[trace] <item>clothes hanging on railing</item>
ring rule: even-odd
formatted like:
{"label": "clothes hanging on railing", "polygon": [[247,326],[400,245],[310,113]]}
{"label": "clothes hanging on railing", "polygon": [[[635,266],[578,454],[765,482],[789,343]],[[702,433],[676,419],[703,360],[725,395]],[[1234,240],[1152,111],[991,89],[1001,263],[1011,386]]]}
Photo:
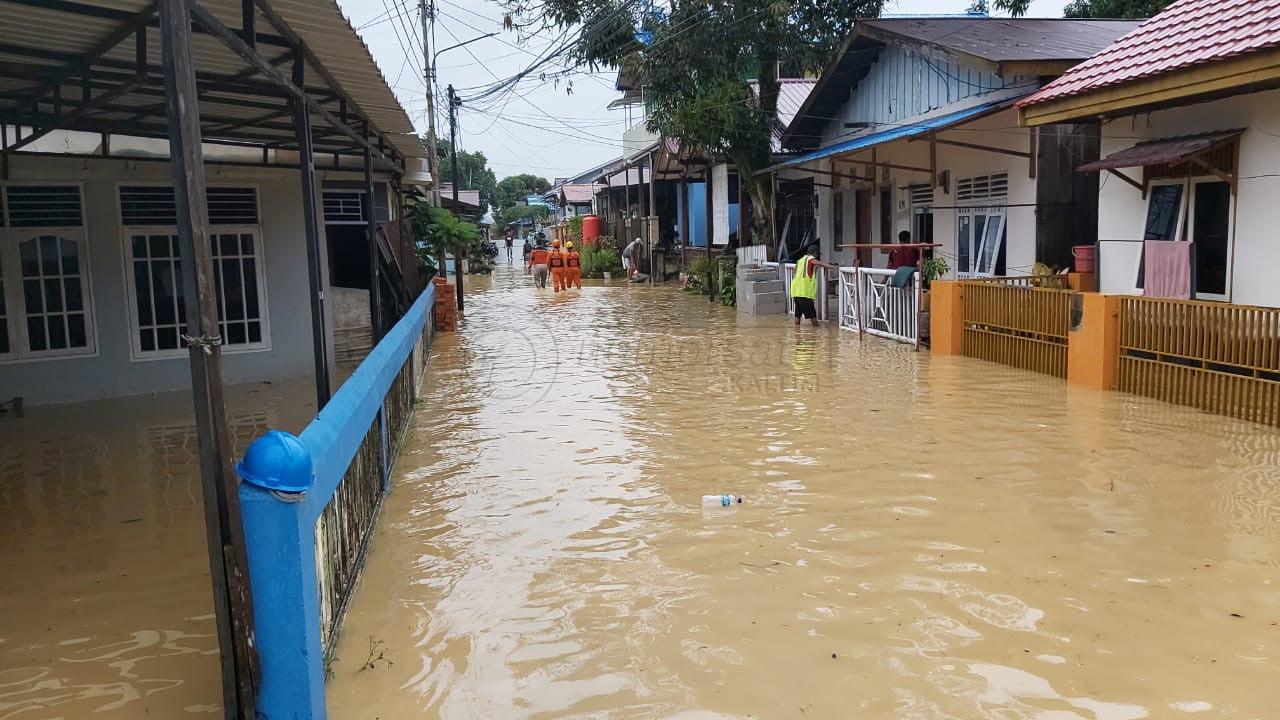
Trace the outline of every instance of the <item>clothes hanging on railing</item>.
{"label": "clothes hanging on railing", "polygon": [[1144,296],[1171,299],[1189,299],[1191,295],[1191,262],[1193,243],[1184,241],[1146,240],[1144,247]]}

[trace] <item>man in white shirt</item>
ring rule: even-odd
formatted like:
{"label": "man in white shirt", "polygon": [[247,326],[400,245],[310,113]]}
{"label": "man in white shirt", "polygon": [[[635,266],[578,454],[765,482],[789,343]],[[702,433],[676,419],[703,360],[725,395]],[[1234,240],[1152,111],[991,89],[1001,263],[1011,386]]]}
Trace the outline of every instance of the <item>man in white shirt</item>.
{"label": "man in white shirt", "polygon": [[624,269],[629,279],[639,274],[640,258],[643,251],[643,242],[641,238],[637,237],[624,248],[622,255],[622,261]]}

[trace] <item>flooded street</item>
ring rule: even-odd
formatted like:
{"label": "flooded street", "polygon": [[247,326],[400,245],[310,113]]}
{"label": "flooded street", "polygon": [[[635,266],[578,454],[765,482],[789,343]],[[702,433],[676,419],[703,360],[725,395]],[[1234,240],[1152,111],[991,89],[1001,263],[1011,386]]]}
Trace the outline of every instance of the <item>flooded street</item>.
{"label": "flooded street", "polygon": [[[0,418],[0,677],[0,720],[133,720],[141,718],[221,717],[218,653],[199,475],[198,445],[190,393],[165,393],[157,395],[27,409],[24,418]],[[271,427],[298,431],[315,411],[313,383],[303,380],[228,387],[228,418],[239,449]]]}
{"label": "flooded street", "polygon": [[[525,275],[501,268],[492,279],[471,279],[465,323],[436,342],[424,390],[331,671],[328,706],[334,720],[421,718],[957,718],[1130,720],[1140,718],[1271,718],[1280,703],[1273,667],[1280,649],[1280,437],[1272,430],[1124,395],[1071,390],[1058,380],[965,358],[939,357],[831,328],[794,328],[782,317],[752,319],[671,289],[599,284],[561,296],[533,290]],[[741,494],[741,506],[702,508],[703,494]]]}

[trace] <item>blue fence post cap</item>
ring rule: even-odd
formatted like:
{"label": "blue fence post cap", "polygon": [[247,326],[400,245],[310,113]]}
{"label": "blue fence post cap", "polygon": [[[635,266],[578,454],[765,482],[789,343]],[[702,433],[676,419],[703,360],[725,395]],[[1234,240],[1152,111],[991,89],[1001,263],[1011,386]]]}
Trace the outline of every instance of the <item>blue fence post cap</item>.
{"label": "blue fence post cap", "polygon": [[245,482],[270,490],[294,493],[307,492],[314,485],[314,475],[311,455],[300,439],[286,432],[271,430],[251,443],[242,459],[235,467],[236,472]]}

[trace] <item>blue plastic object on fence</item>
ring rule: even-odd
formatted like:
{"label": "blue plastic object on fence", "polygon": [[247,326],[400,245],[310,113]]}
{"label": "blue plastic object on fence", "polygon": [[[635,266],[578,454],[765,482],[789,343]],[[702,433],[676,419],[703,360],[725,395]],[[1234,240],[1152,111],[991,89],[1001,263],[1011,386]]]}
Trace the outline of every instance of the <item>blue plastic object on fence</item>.
{"label": "blue plastic object on fence", "polygon": [[247,449],[243,460],[236,465],[236,472],[245,481],[269,490],[294,493],[306,492],[315,484],[312,459],[305,446],[297,437],[283,431],[271,430],[254,441]]}
{"label": "blue plastic object on fence", "polygon": [[[315,534],[317,521],[330,501],[368,431],[382,410],[384,399],[431,317],[436,289],[431,283],[401,320],[383,338],[296,440],[298,445],[312,465],[314,483],[307,492],[292,497],[250,481],[239,487],[253,601],[256,639],[260,660],[262,681],[258,698],[258,712],[266,720],[322,720],[326,719],[321,621]],[[247,453],[239,467],[261,478],[269,476]],[[302,459],[291,456],[300,466]]]}

